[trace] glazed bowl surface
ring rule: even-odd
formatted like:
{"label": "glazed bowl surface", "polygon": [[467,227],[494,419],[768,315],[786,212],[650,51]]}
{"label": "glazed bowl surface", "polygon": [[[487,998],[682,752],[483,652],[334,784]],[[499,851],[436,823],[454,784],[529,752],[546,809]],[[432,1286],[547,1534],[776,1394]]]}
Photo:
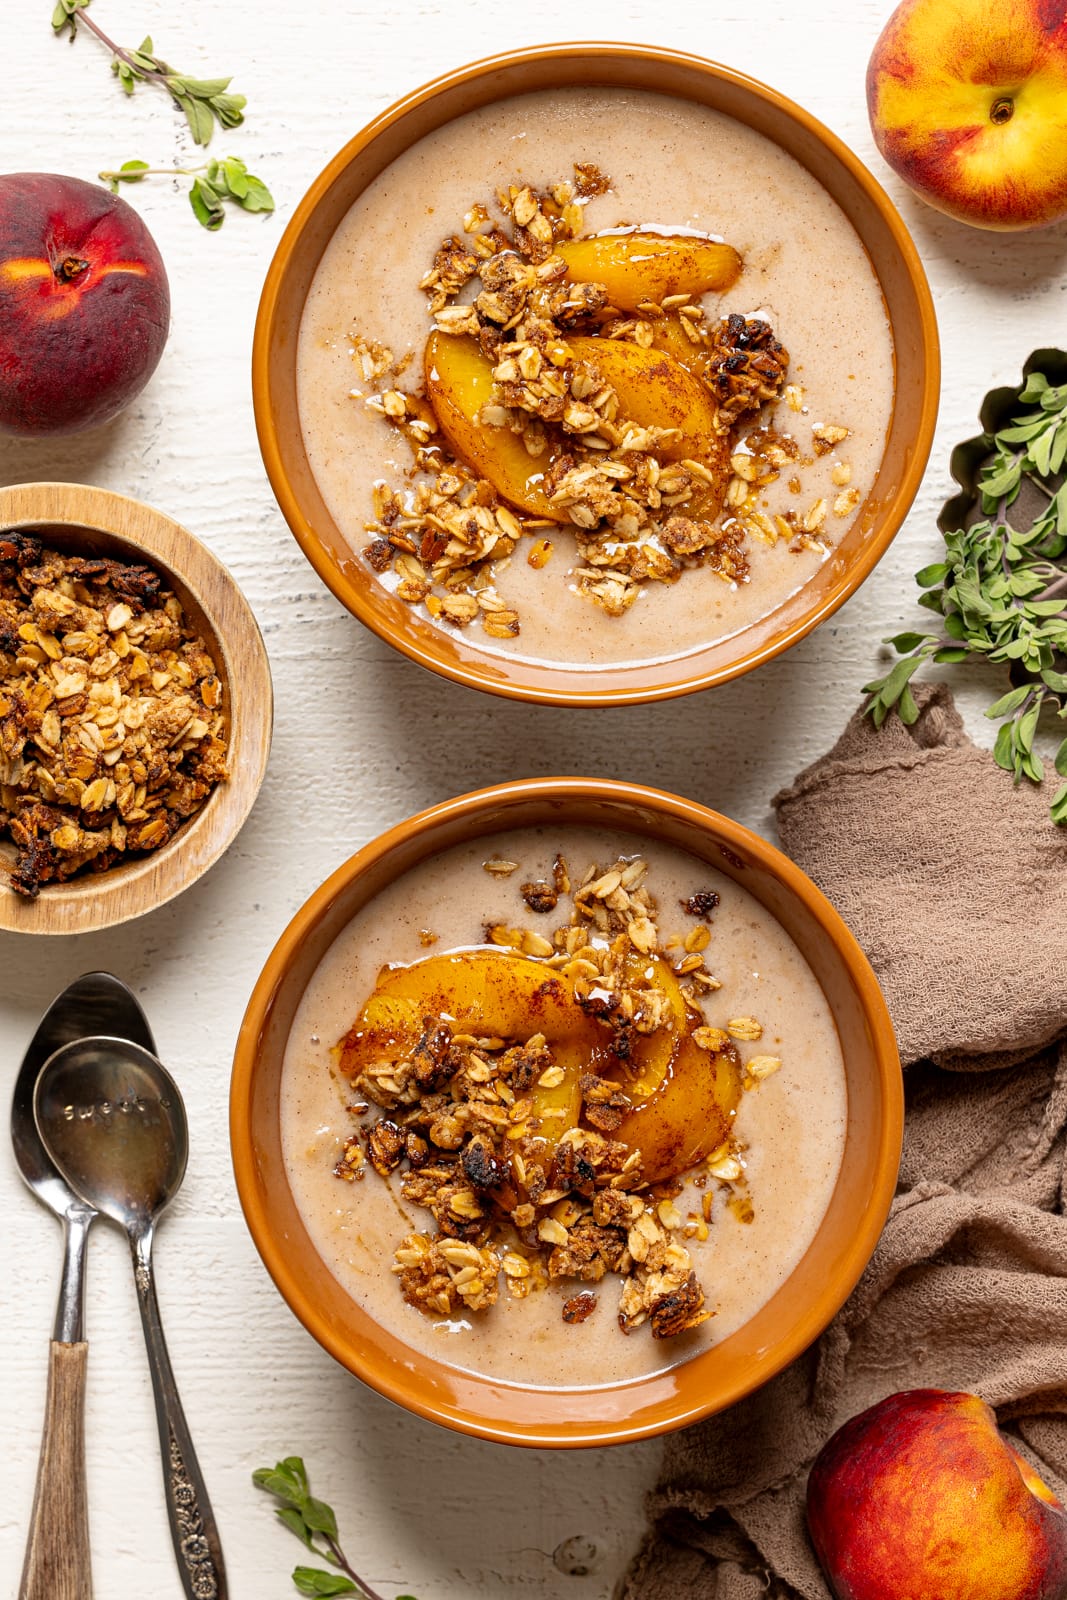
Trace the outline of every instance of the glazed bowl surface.
{"label": "glazed bowl surface", "polygon": [[[297,541],[320,576],[352,614],[407,657],[451,680],[512,698],[565,706],[634,703],[676,696],[727,681],[775,657],[831,615],[868,576],[901,525],[918,487],[931,445],[939,390],[939,357],[935,317],[925,275],[912,241],[889,198],[846,145],[802,108],[756,81],[710,61],[651,47],[594,43],[554,45],[498,56],[452,72],[409,95],[378,116],[335,156],[300,202],[269,268],[260,304],[253,352],[253,394],[261,452],[279,505]],[[301,323],[318,267],[350,208],[388,166],[425,136],[471,111],[540,90],[580,85],[651,91],[711,108],[762,135],[796,159],[840,208],[862,243],[879,283],[894,346],[893,403],[880,469],[842,538],[810,578],[766,614],[707,645],[588,669],[488,649],[474,628],[444,628],[390,593],[360,553],[367,540],[341,531],[309,459],[298,400],[298,348]]]}
{"label": "glazed bowl surface", "polygon": [[[502,785],[435,806],[385,833],[340,867],[301,908],[269,957],[248,1006],[236,1049],[230,1101],[231,1147],[239,1196],[254,1242],[278,1289],[305,1327],[336,1360],[382,1394],[417,1414],[466,1433],[513,1444],[562,1447],[624,1442],[672,1430],[731,1405],[770,1379],[818,1336],[853,1288],[877,1241],[894,1191],[901,1145],[903,1107],[900,1068],[890,1019],[874,975],[850,932],[820,892],[785,856],[739,824],[690,801],[637,785],[562,777]],[[364,1310],[333,1275],[305,1224],[288,1174],[282,1130],[283,1066],[295,1017],[319,965],[351,920],[402,875],[451,847],[506,830],[575,825],[622,831],[677,847],[735,881],[755,897],[799,948],[826,998],[843,1052],[847,1106],[842,1162],[825,1215],[808,1249],[778,1289],[744,1325],[685,1362],[629,1381],[557,1389],[486,1377],[415,1350]]]}
{"label": "glazed bowl surface", "polygon": [[231,574],[210,550],[170,516],[135,499],[86,485],[40,482],[0,489],[0,533],[24,531],[66,554],[147,564],[160,574],[205,643],[222,685],[228,775],[165,845],[152,852],[134,855],[100,872],[84,871],[63,882],[45,884],[33,900],[10,889],[5,868],[14,861],[14,844],[0,841],[0,929],[36,934],[69,934],[95,931],[121,923],[162,906],[196,881],[230,846],[251,810],[266,770],[273,726],[273,696],[268,658],[253,613]]}

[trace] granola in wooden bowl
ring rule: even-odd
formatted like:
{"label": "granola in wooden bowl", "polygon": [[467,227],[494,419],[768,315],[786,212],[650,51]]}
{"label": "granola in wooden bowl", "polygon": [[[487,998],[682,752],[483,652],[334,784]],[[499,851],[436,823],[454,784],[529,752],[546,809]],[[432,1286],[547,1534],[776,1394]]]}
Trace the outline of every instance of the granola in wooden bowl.
{"label": "granola in wooden bowl", "polygon": [[272,690],[265,652],[253,615],[230,574],[206,547],[164,513],[125,497],[79,484],[21,484],[0,491],[0,928],[38,934],[82,932],[124,921],[164,903],[198,878],[231,843],[259,791],[271,742]]}
{"label": "granola in wooden bowl", "polygon": [[83,870],[104,871],[128,853],[148,852],[165,845],[227,776],[224,689],[214,659],[177,598],[151,566],[52,550],[32,531],[0,532],[0,826],[17,847],[8,881],[16,892],[34,898],[45,884],[64,881]]}

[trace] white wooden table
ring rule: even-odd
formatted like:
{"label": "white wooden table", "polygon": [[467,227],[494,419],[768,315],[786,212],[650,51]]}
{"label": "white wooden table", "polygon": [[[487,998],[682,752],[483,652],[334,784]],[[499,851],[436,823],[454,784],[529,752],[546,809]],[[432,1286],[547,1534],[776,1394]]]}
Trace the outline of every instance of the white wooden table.
{"label": "white wooden table", "polygon": [[[575,773],[632,778],[696,797],[770,834],[769,796],[836,736],[878,658],[877,639],[916,622],[912,575],[939,547],[933,519],[950,486],[948,449],[974,428],[977,403],[990,384],[1014,381],[1030,348],[1063,340],[1065,228],[1021,238],[974,232],[925,210],[882,166],[869,135],[863,93],[865,62],[891,0],[720,0],[669,9],[652,0],[553,0],[508,9],[490,0],[261,0],[253,6],[230,0],[94,0],[94,16],[117,41],[135,45],[150,31],[159,53],[190,74],[232,73],[249,99],[248,123],[212,148],[241,156],[270,183],[280,207],[274,220],[232,214],[218,236],[205,233],[166,182],[130,192],[163,249],[173,290],[173,333],[158,373],[136,406],[101,432],[52,444],[0,440],[0,483],[59,478],[100,484],[159,504],[209,544],[242,583],[264,630],[275,677],[278,731],[261,801],[231,853],[177,903],[113,933],[48,941],[0,935],[0,1039],[5,1102],[31,1029],[55,993],[81,971],[108,967],[134,986],[187,1100],[193,1147],[186,1184],[158,1239],[160,1294],[172,1355],[224,1539],[234,1600],[272,1600],[293,1594],[287,1574],[302,1552],[249,1482],[253,1467],[294,1451],[307,1457],[317,1491],[337,1506],[350,1556],[384,1596],[407,1590],[426,1600],[541,1593],[553,1600],[607,1600],[641,1529],[641,1497],[657,1472],[656,1443],[591,1453],[531,1453],[464,1439],[397,1411],[332,1363],[289,1314],[256,1257],[237,1205],[225,1133],[229,1063],[239,1020],[262,961],[294,910],[336,864],[384,827],[450,794],[514,776]],[[940,428],[926,482],[904,529],[868,584],[820,631],[771,666],[719,690],[657,707],[577,713],[506,704],[435,679],[388,650],[345,613],[306,565],[274,504],[255,445],[248,376],[254,314],[262,277],[286,216],[327,158],[377,110],[433,75],[486,53],[568,37],[654,42],[704,53],[760,77],[805,104],[866,158],[900,204],[929,270],[941,323],[945,376]],[[100,1225],[90,1257],[88,1450],[96,1593],[100,1600],[179,1596],[160,1489],[151,1395],[122,1238]],[[144,87],[128,102],[109,75],[107,53],[86,33],[71,48],[50,35],[51,0],[3,6],[0,162],[5,169],[53,170],[89,178],[134,156],[161,165],[194,155],[164,96]],[[58,1224],[24,1190],[0,1138],[3,1496],[0,1512],[0,1596],[15,1595],[31,1498],[60,1251]],[[551,1554],[570,1535],[589,1535],[600,1551],[589,1576],[563,1576]],[[989,742],[979,685],[962,695],[975,736]]]}

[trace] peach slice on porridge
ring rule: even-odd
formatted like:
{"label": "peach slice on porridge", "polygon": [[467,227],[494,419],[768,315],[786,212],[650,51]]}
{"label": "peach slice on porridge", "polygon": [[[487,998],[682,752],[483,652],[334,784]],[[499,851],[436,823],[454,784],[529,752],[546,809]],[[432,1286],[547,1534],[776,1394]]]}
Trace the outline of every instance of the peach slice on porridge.
{"label": "peach slice on porridge", "polygon": [[738,279],[743,260],[732,246],[693,235],[667,235],[640,230],[622,233],[608,233],[559,242],[554,248],[567,264],[567,281],[600,283],[606,288],[609,302],[621,310],[636,312],[645,304],[662,305],[664,300],[680,294],[696,298],[710,292],[725,292]]}
{"label": "peach slice on porridge", "polygon": [[[554,547],[545,533],[556,523],[569,531],[564,589],[615,617],[626,613],[646,587],[671,586],[689,569],[708,568],[738,592],[752,574],[745,543],[753,528],[761,543],[792,535],[800,517],[790,506],[775,523],[743,518],[756,507],[743,479],[731,483],[731,461],[743,442],[739,432],[781,394],[790,358],[767,322],[734,312],[710,319],[701,297],[731,288],[743,269],[736,249],[705,234],[624,227],[582,239],[583,212],[569,183],[541,191],[513,185],[496,193],[504,225],[479,201],[464,215],[464,234],[445,238],[420,282],[436,325],[423,346],[421,392],[400,385],[414,350],[397,361],[386,347],[353,333],[353,352],[382,388],[365,402],[405,434],[416,462],[403,487],[377,482],[365,558],[376,573],[396,572],[398,598],[459,629],[478,621],[489,638],[513,641],[522,631],[519,607],[497,585],[526,534],[540,535],[526,554],[526,566],[539,572]],[[610,179],[577,164],[581,197],[608,193]],[[503,582],[523,587],[518,562]]]}
{"label": "peach slice on porridge", "polygon": [[[534,455],[522,435],[506,426],[491,363],[469,337],[434,333],[427,342],[425,362],[427,397],[442,433],[456,455],[487,480],[508,503],[537,517],[566,522],[569,514],[545,492],[544,479],[566,448],[566,434],[547,435],[543,429],[528,435],[543,448]],[[600,383],[610,385],[617,397],[617,419],[626,437],[627,429],[662,430],[664,437],[653,441],[654,453],[667,461],[695,460],[705,467],[713,480],[725,486],[729,453],[728,436],[716,430],[716,404],[708,388],[669,354],[626,341],[580,336],[567,340],[571,362],[583,364]],[[485,420],[498,409],[502,415],[499,424]]]}
{"label": "peach slice on porridge", "polygon": [[542,454],[532,455],[519,435],[504,427],[488,427],[478,420],[483,408],[496,400],[496,389],[492,366],[472,339],[433,332],[427,341],[425,356],[426,394],[441,432],[457,456],[492,485],[508,503],[536,516],[565,522],[567,513],[551,504],[539,485],[557,453],[545,439]]}
{"label": "peach slice on porridge", "polygon": [[617,1140],[641,1151],[643,1173],[648,1182],[661,1182],[689,1170],[729,1138],[741,1090],[741,1070],[737,1051],[728,1036],[715,1038],[712,1048],[698,1040],[712,1038],[716,1030],[703,1029],[704,1018],[687,1004],[677,977],[668,963],[656,957],[648,977],[669,999],[674,1026],[641,1040],[648,1048],[637,1052],[641,1071],[626,1082],[626,1094],[632,1105],[613,1135]]}
{"label": "peach slice on porridge", "polygon": [[[706,341],[702,338],[694,339],[686,330],[686,321],[674,310],[670,310],[660,319],[651,324],[651,347],[670,356],[696,378],[703,380],[708,368],[710,354]],[[696,331],[694,324],[690,321],[687,325]]]}
{"label": "peach slice on porridge", "polygon": [[[596,1127],[598,1105],[611,1115],[613,1139],[640,1153],[644,1180],[658,1183],[686,1171],[727,1139],[742,1086],[738,1054],[725,1034],[712,1050],[696,1041],[702,1018],[687,1005],[676,976],[660,957],[628,957],[624,969],[630,1002],[620,1010],[597,983],[521,954],[495,948],[479,948],[430,957],[406,966],[386,967],[340,1046],[340,1069],[349,1079],[365,1081],[372,1072],[392,1083],[401,1106],[438,1091],[459,1067],[450,1054],[452,1045],[482,1043],[490,1055],[510,1045],[519,1069],[529,1065],[529,1078],[504,1109],[520,1104],[526,1170],[533,1162],[549,1175],[564,1136],[587,1121]],[[387,1076],[390,1066],[402,1062],[406,1080]]]}
{"label": "peach slice on porridge", "polygon": [[575,359],[588,364],[617,392],[620,416],[642,428],[671,429],[675,436],[656,446],[655,453],[667,460],[694,459],[710,467],[728,458],[728,439],[716,431],[717,405],[707,386],[683,367],[672,355],[622,340],[578,336],[567,340]]}

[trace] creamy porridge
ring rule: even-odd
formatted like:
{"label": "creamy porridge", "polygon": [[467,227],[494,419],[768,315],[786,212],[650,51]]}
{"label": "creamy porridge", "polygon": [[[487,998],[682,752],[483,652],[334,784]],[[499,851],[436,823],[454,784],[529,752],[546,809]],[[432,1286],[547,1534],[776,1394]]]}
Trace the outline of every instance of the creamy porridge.
{"label": "creamy porridge", "polygon": [[[368,188],[338,229],[316,274],[301,326],[298,367],[299,408],[310,461],[331,511],[355,550],[367,548],[375,518],[374,485],[410,483],[412,456],[406,440],[369,404],[377,390],[362,366],[369,344],[388,345],[401,369],[399,390],[416,393],[432,321],[420,284],[444,236],[470,242],[471,204],[515,184],[546,192],[584,162],[610,176],[611,188],[582,201],[585,234],[635,227],[655,233],[721,239],[738,251],[744,266],[732,286],[704,297],[703,308],[713,322],[732,314],[765,320],[789,353],[786,394],[756,419],[793,453],[756,461],[750,478],[730,481],[741,497],[728,520],[744,534],[743,564],[687,569],[678,582],[645,582],[633,603],[612,616],[585,595],[573,530],[551,529],[552,557],[541,567],[531,556],[533,537],[493,565],[494,594],[522,620],[518,635],[475,626],[479,646],[531,659],[586,667],[684,656],[769,614],[806,581],[846,532],[878,469],[893,399],[893,350],[879,285],[860,241],[843,214],[810,174],[772,142],[704,107],[643,92],[606,89],[564,90],[510,99],[456,120],[411,147]],[[391,570],[380,579],[395,589],[398,575]]]}
{"label": "creamy porridge", "polygon": [[[829,1203],[843,1150],[846,1096],[841,1048],[826,1000],[800,952],[763,908],[734,882],[683,852],[634,836],[573,828],[543,828],[496,835],[453,848],[406,874],[356,916],[321,962],[293,1023],[283,1071],[282,1134],[288,1180],[315,1246],[346,1292],[415,1350],[481,1374],[549,1386],[587,1386],[624,1380],[687,1360],[739,1328],[767,1301],[807,1250]],[[627,1263],[599,1276],[554,1277],[533,1290],[510,1276],[516,1257],[541,1272],[537,1253],[546,1217],[572,1219],[547,1197],[526,1237],[498,1247],[502,1264],[493,1302],[474,1309],[458,1299],[445,1315],[405,1302],[393,1257],[401,1241],[434,1236],[435,1217],[404,1194],[419,1173],[406,1165],[381,1177],[364,1158],[370,1132],[384,1115],[339,1069],[337,1051],[387,964],[403,963],[411,974],[455,951],[488,961],[516,956],[518,939],[540,952],[567,920],[563,901],[550,907],[538,894],[552,883],[556,852],[564,856],[576,890],[588,866],[644,860],[661,940],[659,955],[680,978],[702,1042],[716,1034],[740,1072],[727,1135],[679,1178],[637,1185],[636,1206],[668,1224],[665,1236],[689,1260],[705,1296],[698,1324],[674,1337],[654,1337],[655,1315],[632,1314],[642,1279],[624,1276]],[[524,1041],[538,1030],[532,1013],[514,1031]],[[584,924],[582,937],[603,945],[607,936]],[[384,1114],[403,1125],[406,1105]],[[639,918],[633,936],[646,944]]]}

